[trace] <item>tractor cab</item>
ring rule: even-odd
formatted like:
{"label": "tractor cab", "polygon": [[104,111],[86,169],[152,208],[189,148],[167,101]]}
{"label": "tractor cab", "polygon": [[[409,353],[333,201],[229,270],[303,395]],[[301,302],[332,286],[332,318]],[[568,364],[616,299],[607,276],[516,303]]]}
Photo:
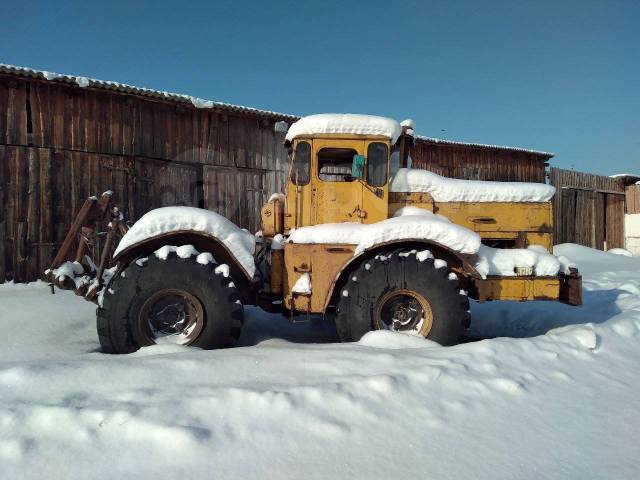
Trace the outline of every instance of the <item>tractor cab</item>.
{"label": "tractor cab", "polygon": [[342,222],[374,223],[388,218],[389,198],[390,160],[392,151],[398,148],[396,144],[401,135],[402,129],[398,123],[390,119],[364,115],[324,114],[306,117],[292,126],[288,133],[286,142],[290,152],[289,170],[286,185],[284,224],[285,231],[304,226]]}

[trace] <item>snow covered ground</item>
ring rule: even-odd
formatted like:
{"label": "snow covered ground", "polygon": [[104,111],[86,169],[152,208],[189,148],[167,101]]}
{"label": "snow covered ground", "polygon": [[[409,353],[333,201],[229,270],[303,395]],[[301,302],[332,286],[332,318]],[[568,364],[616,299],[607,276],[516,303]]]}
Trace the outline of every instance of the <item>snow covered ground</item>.
{"label": "snow covered ground", "polygon": [[473,334],[482,337],[501,337],[445,348],[424,340],[388,332],[369,333],[357,344],[335,344],[335,331],[319,320],[311,324],[289,324],[285,319],[249,308],[240,348],[220,351],[200,351],[183,347],[153,346],[123,357],[99,354],[92,305],[65,291],[51,297],[45,284],[0,286],[0,479],[203,478],[398,478],[505,479],[640,478],[640,260],[563,244],[556,251],[577,263],[585,277],[585,306],[579,307],[540,302],[521,304],[492,303],[473,306]]}

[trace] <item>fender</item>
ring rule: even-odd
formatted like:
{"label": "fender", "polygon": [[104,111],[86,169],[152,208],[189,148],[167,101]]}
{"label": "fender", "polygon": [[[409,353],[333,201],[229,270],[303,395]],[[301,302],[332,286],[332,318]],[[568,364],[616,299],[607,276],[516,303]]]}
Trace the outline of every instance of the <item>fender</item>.
{"label": "fender", "polygon": [[447,261],[449,267],[454,269],[465,278],[470,278],[481,279],[481,276],[474,266],[472,262],[474,255],[460,253],[436,242],[417,238],[411,239],[401,239],[377,244],[361,252],[348,261],[342,268],[335,278],[331,285],[324,304],[325,313],[329,305],[334,298],[336,286],[363,262],[368,259],[372,258],[377,254],[400,248],[422,250],[429,250],[433,253],[435,257]]}
{"label": "fender", "polygon": [[114,262],[118,262],[125,265],[142,255],[150,255],[158,249],[166,245],[193,245],[195,249],[201,252],[210,252],[218,262],[229,265],[232,277],[236,281],[241,282],[246,285],[250,283],[252,279],[249,274],[237,260],[228,248],[216,237],[201,231],[189,230],[181,230],[160,234],[146,239],[130,246],[118,253],[113,259]]}

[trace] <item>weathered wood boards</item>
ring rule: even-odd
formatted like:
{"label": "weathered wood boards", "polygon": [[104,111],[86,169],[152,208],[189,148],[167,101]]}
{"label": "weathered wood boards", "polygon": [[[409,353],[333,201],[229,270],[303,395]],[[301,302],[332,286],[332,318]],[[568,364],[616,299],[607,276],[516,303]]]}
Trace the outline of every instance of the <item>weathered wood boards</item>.
{"label": "weathered wood boards", "polygon": [[[274,131],[274,119],[262,118],[258,115],[220,112],[123,94],[0,74],[0,283],[8,277],[20,281],[30,281],[41,277],[64,238],[72,220],[88,196],[97,195],[108,189],[113,190],[115,200],[133,221],[152,208],[171,205],[205,206],[227,213],[241,226],[256,231],[259,227],[259,209],[266,195],[282,189],[286,166],[286,152],[282,144],[283,134]],[[210,169],[227,168],[227,177],[209,175]]]}
{"label": "weathered wood boards", "polygon": [[[0,240],[0,283],[6,277],[21,281],[35,280],[49,264],[77,212],[88,195],[98,195],[108,189],[113,190],[116,201],[133,221],[150,209],[166,205],[189,205],[209,208],[224,214],[241,226],[253,231],[259,229],[259,206],[272,192],[282,191],[287,167],[287,153],[282,143],[284,134],[273,129],[278,119],[293,121],[291,116],[264,115],[259,113],[197,108],[193,105],[117,91],[82,87],[72,84],[4,73],[0,77]],[[444,175],[460,178],[515,181],[544,181],[545,157],[526,152],[417,142],[413,152],[414,166],[429,169]]]}
{"label": "weathered wood boards", "polygon": [[626,188],[626,202],[625,200],[626,212],[628,214],[640,214],[640,185],[631,185]]}
{"label": "weathered wood boards", "polygon": [[608,249],[620,247],[624,247],[624,214],[625,202],[624,198],[625,190],[621,181],[608,177],[573,171],[552,168],[550,172],[550,183],[556,187],[557,193],[553,200],[554,206],[554,244],[572,242],[600,249]]}
{"label": "weathered wood boards", "polygon": [[444,176],[452,178],[483,180],[508,181],[545,182],[545,160],[538,155],[521,151],[513,150],[484,148],[480,149],[461,145],[433,144],[424,141],[416,143],[410,154],[415,168],[424,168]]}

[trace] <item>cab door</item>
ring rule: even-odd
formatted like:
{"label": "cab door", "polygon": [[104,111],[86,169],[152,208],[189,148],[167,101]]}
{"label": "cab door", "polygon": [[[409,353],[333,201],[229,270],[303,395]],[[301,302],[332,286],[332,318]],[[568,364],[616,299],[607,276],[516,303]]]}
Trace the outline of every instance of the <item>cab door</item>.
{"label": "cab door", "polygon": [[365,142],[365,150],[364,155],[366,156],[365,175],[362,181],[363,186],[362,193],[362,199],[363,209],[366,213],[364,223],[374,223],[388,218],[389,190],[389,146],[387,142],[380,140],[370,140]]}
{"label": "cab door", "polygon": [[354,155],[364,155],[365,140],[351,139],[338,140],[334,139],[313,139],[314,160],[312,169],[314,182],[312,189],[312,200],[313,218],[315,224],[346,222],[365,222],[365,216],[362,202],[363,188],[363,183],[351,177],[353,160]]}

